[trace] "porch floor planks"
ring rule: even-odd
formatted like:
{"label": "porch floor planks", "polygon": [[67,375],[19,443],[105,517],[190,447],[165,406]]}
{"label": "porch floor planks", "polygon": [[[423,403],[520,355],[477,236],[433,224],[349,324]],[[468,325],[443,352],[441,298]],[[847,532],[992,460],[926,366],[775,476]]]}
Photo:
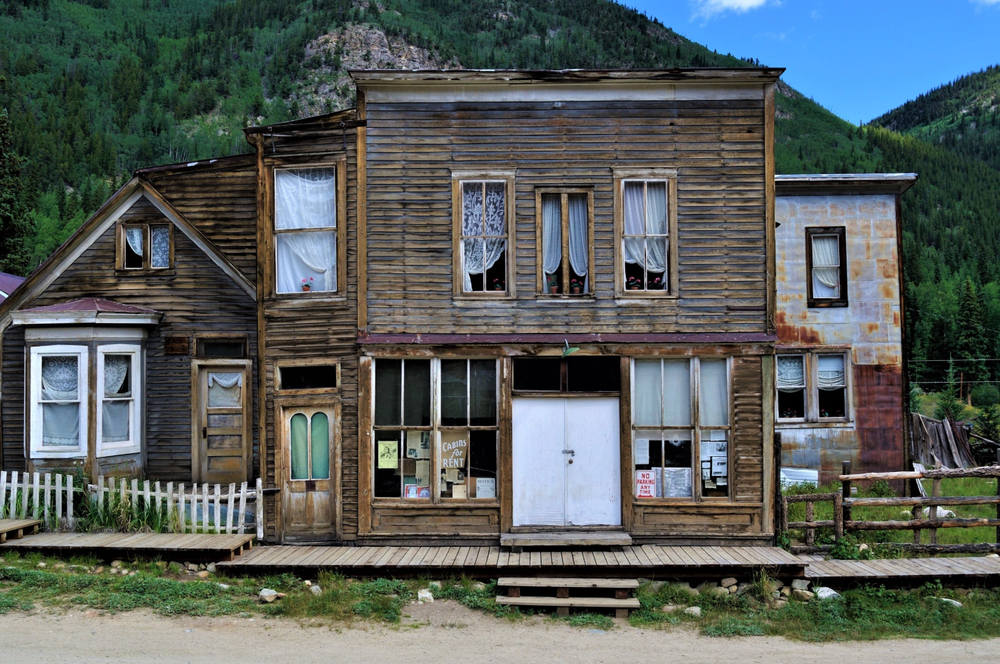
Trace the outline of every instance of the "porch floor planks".
{"label": "porch floor planks", "polygon": [[13,548],[47,552],[90,552],[110,559],[131,556],[156,556],[166,558],[179,557],[217,560],[238,556],[245,546],[255,539],[255,535],[175,534],[167,533],[39,533],[23,539],[5,542],[0,548]]}

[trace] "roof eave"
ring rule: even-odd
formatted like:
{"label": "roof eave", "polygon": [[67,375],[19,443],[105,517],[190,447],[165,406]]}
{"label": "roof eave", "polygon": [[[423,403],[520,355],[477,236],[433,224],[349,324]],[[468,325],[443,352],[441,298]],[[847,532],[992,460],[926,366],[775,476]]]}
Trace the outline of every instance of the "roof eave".
{"label": "roof eave", "polygon": [[915,173],[872,173],[870,174],[796,174],[775,176],[775,192],[777,196],[824,195],[875,195],[879,194],[902,195],[916,183],[919,176]]}

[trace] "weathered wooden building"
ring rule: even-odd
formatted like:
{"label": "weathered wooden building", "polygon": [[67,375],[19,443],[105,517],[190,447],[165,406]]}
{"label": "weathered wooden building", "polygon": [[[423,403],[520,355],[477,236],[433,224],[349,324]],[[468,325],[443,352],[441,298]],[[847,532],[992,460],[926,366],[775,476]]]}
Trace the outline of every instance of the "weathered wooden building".
{"label": "weathered wooden building", "polygon": [[843,461],[852,461],[852,469],[864,473],[906,468],[907,387],[903,348],[903,291],[900,259],[902,252],[900,196],[916,182],[915,174],[867,174],[863,175],[782,175],[776,177],[777,320],[775,428],[781,437],[781,468],[806,468],[819,471],[822,483],[834,480],[841,471]]}
{"label": "weathered wooden building", "polygon": [[775,68],[613,72],[356,71],[357,109],[246,131],[253,155],[141,171],[1,307],[2,468],[15,470],[81,463],[93,474],[119,469],[161,479],[224,481],[261,476],[268,490],[266,536],[271,541],[353,541],[360,543],[513,542],[521,533],[600,531],[611,541],[761,543],[772,541],[775,476],[775,343],[790,319],[778,307],[775,270],[787,274],[775,237],[775,193],[773,137]]}

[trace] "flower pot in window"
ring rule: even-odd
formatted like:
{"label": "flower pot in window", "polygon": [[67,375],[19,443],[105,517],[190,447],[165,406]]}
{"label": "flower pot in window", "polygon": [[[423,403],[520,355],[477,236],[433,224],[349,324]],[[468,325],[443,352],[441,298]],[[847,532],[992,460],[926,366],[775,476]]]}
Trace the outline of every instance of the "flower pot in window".
{"label": "flower pot in window", "polygon": [[578,285],[573,285],[572,287],[571,285],[571,290],[572,294],[581,294],[582,292],[582,287]]}
{"label": "flower pot in window", "polygon": [[549,288],[549,293],[552,294],[558,294],[558,286],[556,285],[550,285]]}
{"label": "flower pot in window", "polygon": [[312,277],[302,279],[301,284],[301,288],[303,292],[310,292],[313,281]]}

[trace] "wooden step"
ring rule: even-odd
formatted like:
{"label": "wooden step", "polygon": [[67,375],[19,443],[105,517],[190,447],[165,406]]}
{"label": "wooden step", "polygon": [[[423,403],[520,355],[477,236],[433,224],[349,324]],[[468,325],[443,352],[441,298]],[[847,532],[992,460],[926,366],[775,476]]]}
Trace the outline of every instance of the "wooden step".
{"label": "wooden step", "polygon": [[497,585],[501,587],[565,588],[634,589],[640,585],[637,579],[574,578],[513,577],[502,577],[498,579]]}
{"label": "wooden step", "polygon": [[641,608],[639,599],[631,598],[618,599],[614,598],[574,597],[557,598],[532,596],[524,597],[513,597],[497,596],[496,603],[502,605],[542,608],[557,608],[557,615],[564,616],[568,615],[570,608],[605,609],[614,609],[618,618],[627,618],[629,610]]}
{"label": "wooden step", "polygon": [[559,532],[525,533],[502,533],[500,542],[502,547],[538,548],[561,547],[567,548],[578,547],[599,547],[628,546],[632,545],[632,539],[627,533],[619,531],[563,531]]}
{"label": "wooden step", "polygon": [[8,539],[21,539],[26,535],[31,535],[37,533],[42,522],[34,519],[2,519],[0,522],[0,544],[6,543]]}

